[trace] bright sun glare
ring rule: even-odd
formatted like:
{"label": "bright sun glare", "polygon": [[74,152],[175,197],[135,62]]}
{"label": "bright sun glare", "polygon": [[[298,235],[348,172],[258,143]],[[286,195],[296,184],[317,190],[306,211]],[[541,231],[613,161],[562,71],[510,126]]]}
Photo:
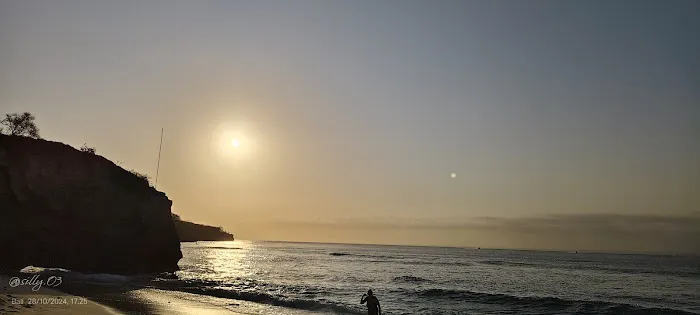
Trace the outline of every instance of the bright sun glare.
{"label": "bright sun glare", "polygon": [[213,132],[213,148],[217,151],[218,155],[221,159],[222,163],[235,162],[237,166],[241,166],[245,164],[239,162],[254,160],[257,154],[257,140],[253,135],[255,134],[243,126],[232,124],[220,124]]}

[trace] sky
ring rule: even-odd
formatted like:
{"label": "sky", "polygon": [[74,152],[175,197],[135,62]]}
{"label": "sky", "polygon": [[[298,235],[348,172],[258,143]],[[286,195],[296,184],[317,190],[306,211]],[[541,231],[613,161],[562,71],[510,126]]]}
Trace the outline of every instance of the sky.
{"label": "sky", "polygon": [[694,1],[266,1],[1,1],[0,6],[0,113],[32,111],[44,138],[78,147],[85,143],[119,165],[155,177],[161,128],[164,132],[157,187],[173,201],[173,211],[188,220],[223,227],[241,239],[611,251],[700,252],[700,39],[700,2]]}

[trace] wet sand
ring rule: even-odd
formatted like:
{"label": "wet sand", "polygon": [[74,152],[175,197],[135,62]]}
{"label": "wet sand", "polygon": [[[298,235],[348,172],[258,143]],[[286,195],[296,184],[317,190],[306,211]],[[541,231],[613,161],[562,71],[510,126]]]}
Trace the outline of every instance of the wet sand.
{"label": "wet sand", "polygon": [[117,315],[121,313],[111,308],[82,297],[75,296],[47,288],[44,286],[35,291],[31,285],[23,286],[21,285],[14,287],[10,285],[10,281],[13,276],[2,275],[0,278],[0,314],[15,314],[24,315],[47,314],[63,315],[80,314],[107,315]]}
{"label": "wet sand", "polygon": [[235,302],[228,305],[218,305],[197,301],[197,296],[191,294],[146,288],[135,288],[112,285],[82,284],[68,284],[50,289],[43,285],[35,291],[31,285],[11,286],[10,281],[12,277],[27,278],[28,275],[19,275],[0,275],[0,314],[35,315],[43,314],[58,315],[83,314],[100,315],[237,315],[241,314],[228,308],[236,307]]}

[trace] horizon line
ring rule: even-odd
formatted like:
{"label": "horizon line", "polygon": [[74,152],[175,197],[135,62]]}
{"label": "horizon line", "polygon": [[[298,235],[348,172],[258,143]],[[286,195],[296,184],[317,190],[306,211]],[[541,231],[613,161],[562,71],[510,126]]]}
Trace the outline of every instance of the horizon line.
{"label": "horizon line", "polygon": [[[312,241],[298,241],[276,240],[265,240],[261,239],[257,240],[243,239],[236,238],[233,242],[240,241],[274,243],[286,243],[309,244],[344,245],[349,245],[360,246],[364,245],[375,246],[398,247],[421,247],[444,248],[456,249],[479,250],[501,250],[524,251],[551,252],[577,254],[604,254],[627,255],[663,256],[668,256],[675,257],[679,256],[690,257],[700,257],[700,253],[692,253],[688,252],[684,253],[658,252],[613,251],[564,249],[548,249],[526,248],[502,248],[492,247],[466,246],[436,245],[418,245],[396,244],[357,243],[330,242]],[[231,242],[233,241],[211,241],[214,242]]]}

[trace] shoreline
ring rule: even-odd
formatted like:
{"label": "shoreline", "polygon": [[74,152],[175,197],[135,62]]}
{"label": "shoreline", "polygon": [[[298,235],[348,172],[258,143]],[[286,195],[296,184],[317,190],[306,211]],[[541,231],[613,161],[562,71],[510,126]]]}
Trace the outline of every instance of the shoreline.
{"label": "shoreline", "polygon": [[34,315],[44,314],[67,315],[75,314],[79,313],[83,314],[104,315],[120,315],[124,314],[110,307],[95,302],[87,298],[73,295],[62,292],[42,286],[35,291],[31,285],[24,285],[14,286],[10,284],[10,280],[14,277],[25,278],[31,278],[31,276],[16,274],[2,274],[0,277],[0,313],[5,314]]}
{"label": "shoreline", "polygon": [[[197,301],[197,297],[182,297],[188,293],[171,292],[157,289],[133,287],[126,284],[101,284],[76,282],[66,283],[54,288],[49,288],[45,285],[38,287],[31,284],[12,286],[9,281],[15,277],[22,279],[31,279],[35,274],[13,273],[2,273],[0,277],[0,314],[35,315],[47,314],[52,315],[88,314],[95,315],[174,315],[204,314],[209,315],[243,315],[223,306]],[[38,276],[43,279],[47,276]],[[237,305],[235,302],[229,305]]]}

